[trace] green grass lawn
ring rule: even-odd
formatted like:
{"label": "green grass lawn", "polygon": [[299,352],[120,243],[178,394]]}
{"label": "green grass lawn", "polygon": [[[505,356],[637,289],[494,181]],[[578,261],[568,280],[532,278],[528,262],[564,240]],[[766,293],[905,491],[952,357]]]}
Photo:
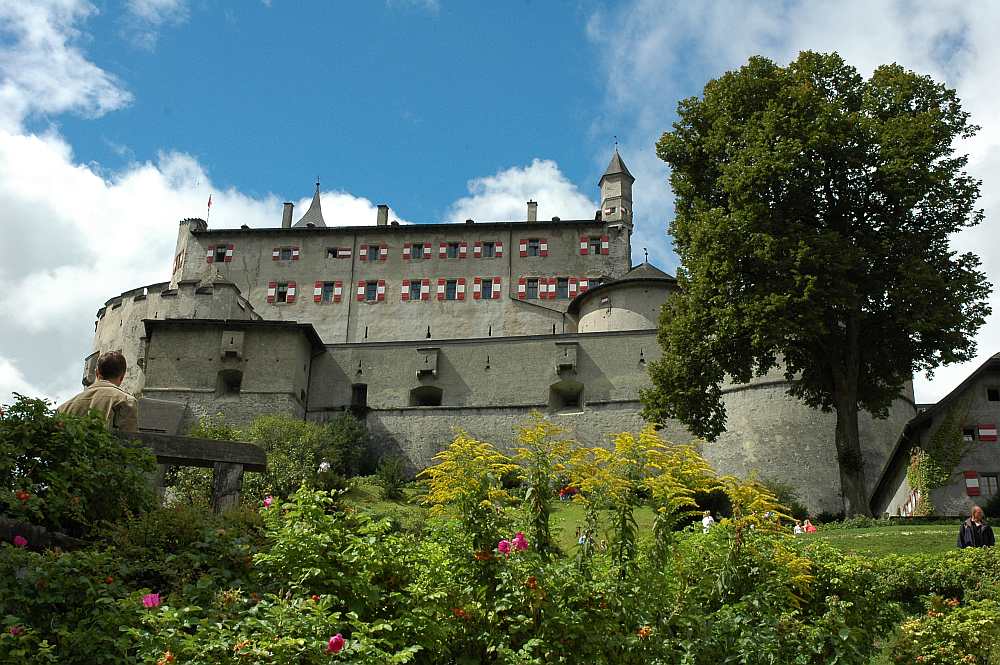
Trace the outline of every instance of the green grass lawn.
{"label": "green grass lawn", "polygon": [[[875,556],[895,554],[938,553],[954,549],[957,536],[958,520],[953,524],[930,524],[849,529],[822,529],[814,534],[803,534],[800,538],[822,540],[847,553]],[[356,482],[345,498],[347,504],[370,511],[377,515],[391,517],[399,522],[404,529],[418,530],[427,516],[427,508],[419,503],[419,495],[412,484],[406,488],[406,498],[402,501],[384,501],[379,497],[377,485]],[[584,524],[585,514],[583,507],[577,503],[554,501],[552,505],[552,531],[562,551],[571,557],[577,546],[575,528]],[[634,513],[641,533],[648,533],[652,525],[653,514],[649,508],[639,508]],[[600,526],[597,543],[610,540],[606,515]]]}
{"label": "green grass lawn", "polygon": [[940,553],[955,548],[958,530],[958,520],[954,525],[944,524],[931,524],[907,526],[895,526],[852,529],[837,529],[821,530],[813,534],[804,534],[802,538],[812,538],[823,540],[845,552],[875,556],[894,554]]}

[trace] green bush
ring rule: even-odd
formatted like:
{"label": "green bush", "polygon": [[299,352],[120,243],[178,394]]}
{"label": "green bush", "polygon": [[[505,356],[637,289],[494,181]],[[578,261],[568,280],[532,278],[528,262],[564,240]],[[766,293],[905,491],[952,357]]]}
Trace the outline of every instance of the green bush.
{"label": "green bush", "polygon": [[395,501],[403,498],[403,488],[406,482],[406,475],[405,460],[397,456],[382,457],[377,469],[376,476],[380,491],[380,498]]}
{"label": "green bush", "polygon": [[147,448],[140,444],[125,443],[108,432],[103,419],[95,412],[81,418],[54,412],[45,401],[16,395],[16,403],[0,411],[0,514],[75,536],[86,536],[98,525],[119,520],[128,515],[146,510],[153,504],[149,476],[155,466],[155,460]]}
{"label": "green bush", "polygon": [[789,516],[798,520],[805,520],[810,516],[807,507],[801,502],[798,492],[792,485],[774,480],[769,480],[763,483],[766,488],[774,495],[778,503],[784,506],[788,509]]}
{"label": "green bush", "polygon": [[939,596],[933,596],[928,600],[926,614],[903,622],[892,650],[897,663],[922,663],[926,665],[989,665],[1000,661],[1000,604],[995,600],[984,600],[963,604],[956,599],[946,600]]}

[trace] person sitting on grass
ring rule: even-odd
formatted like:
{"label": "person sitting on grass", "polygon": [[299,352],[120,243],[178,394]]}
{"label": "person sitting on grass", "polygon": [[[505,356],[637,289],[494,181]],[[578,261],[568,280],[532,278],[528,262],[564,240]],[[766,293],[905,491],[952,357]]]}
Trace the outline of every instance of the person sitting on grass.
{"label": "person sitting on grass", "polygon": [[793,535],[800,535],[804,532],[800,521],[795,519],[793,530]]}
{"label": "person sitting on grass", "polygon": [[813,525],[809,519],[805,519],[803,523],[803,530],[807,533],[813,533],[817,531],[817,528]]}
{"label": "person sitting on grass", "polygon": [[981,506],[973,505],[971,509],[970,517],[963,522],[960,528],[957,545],[959,548],[976,547],[987,547],[995,545],[995,538],[991,526],[987,524]]}

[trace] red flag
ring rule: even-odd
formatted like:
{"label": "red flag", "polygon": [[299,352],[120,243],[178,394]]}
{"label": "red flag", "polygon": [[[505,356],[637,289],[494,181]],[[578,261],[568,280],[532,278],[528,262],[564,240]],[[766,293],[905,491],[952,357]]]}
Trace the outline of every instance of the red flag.
{"label": "red flag", "polygon": [[212,196],[211,193],[208,199],[207,206],[209,208],[210,208],[212,204]]}

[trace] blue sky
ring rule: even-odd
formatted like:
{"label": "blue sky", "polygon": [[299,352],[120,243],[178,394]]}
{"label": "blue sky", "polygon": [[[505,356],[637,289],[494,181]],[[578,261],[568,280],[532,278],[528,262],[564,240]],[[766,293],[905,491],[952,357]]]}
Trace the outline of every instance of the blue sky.
{"label": "blue sky", "polygon": [[[802,49],[839,52],[865,76],[881,63],[896,62],[954,86],[982,132],[959,148],[970,154],[970,172],[983,179],[984,224],[954,237],[954,248],[979,252],[994,283],[1000,275],[1000,90],[995,84],[995,63],[1000,61],[1000,4],[847,0],[839,3],[649,0],[478,3],[452,0],[240,0],[0,0],[0,305],[0,404],[12,390],[62,399],[79,388],[82,358],[90,352],[95,311],[109,298],[135,287],[168,277],[179,218],[202,215],[211,192],[213,227],[278,226],[283,199],[307,204],[316,175],[322,179],[324,216],[329,224],[375,224],[375,203],[389,203],[392,216],[406,222],[524,219],[526,199],[538,200],[540,217],[589,218],[598,204],[597,184],[618,135],[622,155],[634,175],[634,262],[648,246],[652,262],[673,273],[677,266],[665,230],[673,211],[667,168],[655,155],[654,142],[671,125],[678,99],[699,93],[705,82],[759,54],[787,64]],[[914,379],[918,402],[938,400],[1000,347],[1000,296],[993,294],[993,314],[979,335],[979,358]]]}

